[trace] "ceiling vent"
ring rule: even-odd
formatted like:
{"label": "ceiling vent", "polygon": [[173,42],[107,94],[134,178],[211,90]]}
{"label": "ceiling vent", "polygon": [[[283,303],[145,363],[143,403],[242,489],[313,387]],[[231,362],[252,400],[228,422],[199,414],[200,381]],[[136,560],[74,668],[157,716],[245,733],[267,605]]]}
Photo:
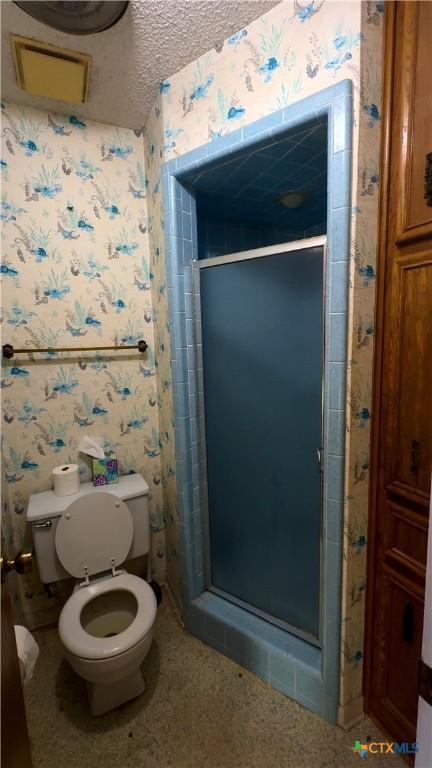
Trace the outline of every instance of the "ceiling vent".
{"label": "ceiling vent", "polygon": [[91,57],[85,54],[64,49],[34,40],[11,34],[11,39],[17,77],[18,86],[30,94],[36,95],[67,102],[82,103],[86,101],[87,95]]}
{"label": "ceiling vent", "polygon": [[15,0],[16,5],[38,21],[58,30],[71,34],[81,35],[98,33],[110,28],[119,21],[127,9],[129,2],[124,0],[94,1],[85,0],[42,2],[38,0],[22,1]]}

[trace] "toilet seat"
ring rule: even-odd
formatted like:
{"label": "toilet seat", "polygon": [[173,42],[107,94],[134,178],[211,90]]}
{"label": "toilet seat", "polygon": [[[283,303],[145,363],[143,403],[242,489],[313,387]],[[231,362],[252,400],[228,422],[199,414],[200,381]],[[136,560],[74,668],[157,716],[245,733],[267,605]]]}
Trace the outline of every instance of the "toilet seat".
{"label": "toilet seat", "polygon": [[[101,660],[116,656],[130,649],[144,638],[150,632],[156,617],[157,603],[153,590],[142,578],[126,573],[121,573],[115,576],[110,575],[96,582],[92,582],[87,586],[82,586],[72,594],[64,606],[59,619],[59,632],[62,643],[69,652],[84,659]],[[132,594],[137,602],[137,610],[136,615],[129,626],[122,632],[112,637],[96,637],[88,633],[81,624],[81,614],[85,606],[97,596],[115,590],[124,590]]]}
{"label": "toilet seat", "polygon": [[101,492],[93,497],[90,505],[87,497],[81,497],[72,502],[63,513],[57,525],[55,539],[55,546],[59,560],[67,572],[76,578],[85,578],[85,583],[89,583],[89,577],[112,569],[114,574],[116,566],[120,566],[125,561],[133,541],[133,523],[131,514],[125,503],[110,492]]}

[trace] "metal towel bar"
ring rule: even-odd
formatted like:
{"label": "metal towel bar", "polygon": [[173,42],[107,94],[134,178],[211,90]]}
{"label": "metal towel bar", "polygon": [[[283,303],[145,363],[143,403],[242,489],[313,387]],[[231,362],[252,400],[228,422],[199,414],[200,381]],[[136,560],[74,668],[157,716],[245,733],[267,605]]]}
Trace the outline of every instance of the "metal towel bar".
{"label": "metal towel bar", "polygon": [[145,353],[148,347],[147,343],[143,340],[140,340],[136,345],[114,346],[116,345],[108,346],[78,347],[37,348],[16,349],[10,344],[3,344],[2,349],[3,357],[7,359],[13,358],[15,354],[36,353],[76,352],[84,352],[113,350],[117,351],[122,350],[130,350],[137,349],[141,353]]}

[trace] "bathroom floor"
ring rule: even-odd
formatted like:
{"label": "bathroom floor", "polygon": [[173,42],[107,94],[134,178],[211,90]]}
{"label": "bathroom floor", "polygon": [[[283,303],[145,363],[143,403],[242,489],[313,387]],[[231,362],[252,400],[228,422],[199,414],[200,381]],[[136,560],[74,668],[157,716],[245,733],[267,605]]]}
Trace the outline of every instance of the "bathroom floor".
{"label": "bathroom floor", "polygon": [[[143,667],[148,689],[142,697],[98,719],[92,718],[88,711],[85,686],[63,659],[56,628],[34,632],[41,651],[34,678],[26,689],[27,714],[35,768],[123,768],[171,768],[346,768],[359,765],[359,757],[350,750],[356,740],[386,740],[368,719],[348,732],[326,723],[239,666],[182,630],[165,594],[158,613],[155,641]],[[404,766],[403,761],[396,755],[386,756],[374,755],[374,766]]]}

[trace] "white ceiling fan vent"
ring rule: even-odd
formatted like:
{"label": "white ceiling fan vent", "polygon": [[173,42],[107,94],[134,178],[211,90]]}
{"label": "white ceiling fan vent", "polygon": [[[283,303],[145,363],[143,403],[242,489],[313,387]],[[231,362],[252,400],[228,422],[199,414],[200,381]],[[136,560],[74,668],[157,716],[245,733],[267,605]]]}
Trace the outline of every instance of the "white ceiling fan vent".
{"label": "white ceiling fan vent", "polygon": [[110,28],[120,20],[126,11],[129,4],[128,0],[95,1],[91,0],[60,0],[43,2],[38,0],[25,1],[14,0],[16,5],[28,14],[39,21],[53,28],[69,34],[84,35],[98,33]]}

